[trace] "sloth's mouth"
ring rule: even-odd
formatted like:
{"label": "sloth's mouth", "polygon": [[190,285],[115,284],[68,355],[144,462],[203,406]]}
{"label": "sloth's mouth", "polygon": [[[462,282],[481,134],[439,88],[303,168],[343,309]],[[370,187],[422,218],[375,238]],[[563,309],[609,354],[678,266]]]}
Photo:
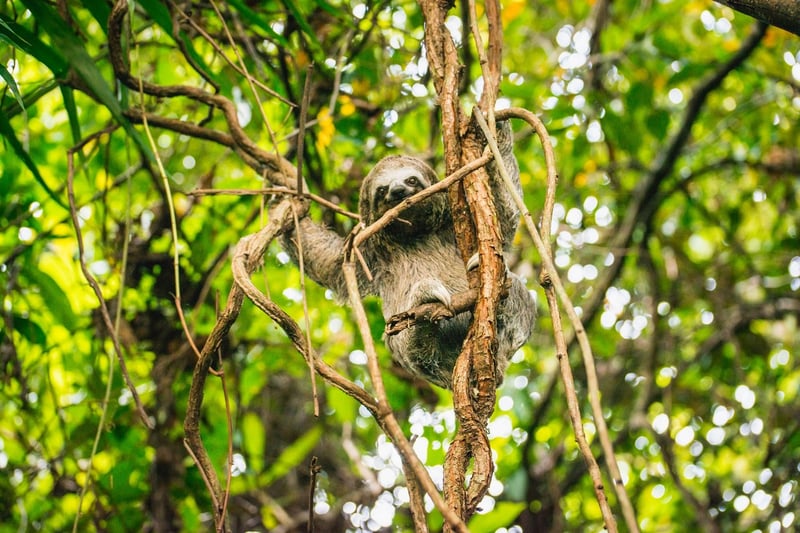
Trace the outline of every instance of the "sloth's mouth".
{"label": "sloth's mouth", "polygon": [[[387,198],[382,202],[384,206],[384,212],[390,208],[395,207],[401,203],[406,199],[413,196],[413,192],[408,192],[410,193],[398,194]],[[415,205],[408,208],[410,209],[414,209]]]}
{"label": "sloth's mouth", "polygon": [[414,195],[415,191],[407,190],[409,191],[396,192],[390,197],[387,200],[387,204],[393,207],[397,205],[406,199]]}

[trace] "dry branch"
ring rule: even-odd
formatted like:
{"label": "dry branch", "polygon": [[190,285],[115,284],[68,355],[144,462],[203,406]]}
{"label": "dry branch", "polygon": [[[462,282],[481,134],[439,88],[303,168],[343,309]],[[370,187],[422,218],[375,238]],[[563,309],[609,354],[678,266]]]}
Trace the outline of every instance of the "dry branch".
{"label": "dry branch", "polygon": [[[414,307],[404,312],[396,314],[388,319],[384,330],[385,335],[395,335],[403,330],[421,323],[435,323],[443,319],[450,318],[460,313],[472,310],[477,302],[478,290],[471,289],[466,291],[451,295],[451,306],[448,307],[439,302],[426,303]],[[501,299],[506,299],[511,284],[506,282],[501,293]]]}
{"label": "dry branch", "polygon": [[[465,520],[471,516],[488,488],[494,469],[485,425],[494,408],[496,389],[496,328],[496,313],[505,274],[502,256],[502,244],[486,170],[482,168],[465,177],[463,181],[447,189],[458,247],[465,263],[476,251],[479,257],[480,270],[468,273],[470,287],[477,290],[477,300],[473,313],[473,320],[453,372],[453,400],[459,428],[445,460],[445,496],[449,505]],[[476,126],[470,125],[460,106],[458,94],[462,70],[455,44],[444,24],[451,3],[432,0],[420,0],[425,22],[425,41],[428,60],[441,109],[446,168],[449,173],[482,155],[484,140]],[[475,3],[470,4],[471,22],[484,76],[484,91],[480,101],[481,106],[493,112],[499,84],[502,41],[498,2],[489,0],[484,8],[489,26],[489,54],[485,52],[477,26]],[[466,473],[472,459],[472,478],[466,483]]]}
{"label": "dry branch", "polygon": [[[507,188],[521,212],[526,226],[540,255],[544,268],[539,280],[545,291],[550,311],[560,369],[565,388],[569,414],[578,445],[586,463],[607,529],[612,533],[618,529],[604,492],[601,474],[583,430],[582,420],[568,355],[568,348],[562,325],[558,303],[559,299],[566,310],[580,344],[590,390],[590,400],[598,429],[598,433],[605,433],[602,437],[605,452],[609,455],[608,462],[611,467],[616,489],[624,503],[631,530],[636,531],[638,527],[621,481],[599,401],[599,390],[591,347],[580,319],[564,288],[554,264],[550,245],[541,236],[521,197],[516,193],[501,158],[498,163],[498,168]],[[552,145],[545,127],[536,115],[524,109],[509,109],[498,115],[505,117],[515,117],[524,119],[533,127],[539,137],[544,149],[548,175],[544,215],[541,221],[541,228],[549,228],[557,181],[557,176]],[[488,127],[480,114],[476,112],[478,122],[488,134]],[[497,154],[499,150],[494,140],[490,138],[490,147]]]}
{"label": "dry branch", "polygon": [[[349,300],[364,344],[364,350],[367,355],[367,365],[377,399],[375,417],[382,429],[392,440],[403,460],[405,472],[426,491],[452,530],[466,532],[467,528],[460,516],[450,509],[439,493],[428,472],[416,455],[409,441],[405,436],[392,411],[385,391],[374,342],[358,288],[354,258],[354,250],[352,246],[346,252],[343,267]],[[424,512],[420,494],[416,491],[409,491],[409,496],[416,496],[418,500],[411,500],[412,514],[416,517]]]}
{"label": "dry branch", "polygon": [[203,444],[199,429],[205,382],[210,370],[213,358],[239,314],[245,296],[252,300],[255,305],[274,320],[284,331],[300,354],[313,362],[315,371],[327,381],[358,401],[377,418],[378,406],[373,397],[362,388],[342,376],[318,357],[307,343],[304,334],[296,322],[255,287],[249,277],[262,262],[264,254],[270,241],[293,222],[292,199],[285,199],[270,208],[270,222],[257,233],[242,238],[235,248],[232,259],[232,267],[235,283],[229,294],[226,306],[220,315],[202,350],[194,371],[184,424],[186,446],[199,468],[208,486],[214,503],[215,522],[220,528],[225,519],[221,514],[223,493],[215,468]]}

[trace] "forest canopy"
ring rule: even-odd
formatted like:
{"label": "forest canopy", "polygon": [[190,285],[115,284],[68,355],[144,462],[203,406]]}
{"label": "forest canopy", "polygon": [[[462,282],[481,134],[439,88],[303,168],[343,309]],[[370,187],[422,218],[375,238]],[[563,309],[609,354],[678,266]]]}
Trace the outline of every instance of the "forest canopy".
{"label": "forest canopy", "polygon": [[[81,1],[7,0],[0,2],[0,314],[0,531],[199,531],[223,526],[239,531],[368,531],[421,529],[409,510],[417,488],[377,402],[370,358],[353,306],[305,278],[276,240],[266,241],[262,257],[237,255],[254,235],[279,234],[280,209],[300,173],[307,187],[307,215],[345,235],[356,228],[361,180],[384,155],[417,154],[446,177],[447,122],[426,36],[425,1]],[[710,0],[619,1],[504,0],[496,28],[482,2],[456,2],[443,21],[461,64],[457,103],[469,112],[481,100],[487,78],[473,34],[502,37],[502,69],[496,108],[527,109],[546,127],[559,179],[548,231],[555,267],[591,343],[594,368],[587,370],[571,322],[564,321],[582,429],[602,472],[604,493],[621,529],[628,519],[599,432],[607,430],[636,527],[642,531],[783,531],[797,528],[800,468],[800,38]],[[504,263],[525,281],[539,308],[535,333],[513,357],[487,425],[493,471],[468,526],[470,531],[600,531],[606,526],[574,432],[544,289],[540,285],[543,259],[529,231],[519,230]],[[392,418],[440,491],[445,475],[443,463],[459,426],[451,392],[418,379],[394,364],[382,340],[385,325],[379,299],[371,295],[363,303]],[[542,216],[548,175],[546,147],[531,124],[514,119],[515,145],[526,207],[535,222]],[[274,308],[239,295],[238,265]],[[426,528],[439,531],[447,520],[428,495],[424,498]],[[189,441],[194,427],[209,461],[206,471]],[[591,407],[592,375],[598,379],[602,422]],[[224,313],[236,294],[241,298],[234,317]]]}

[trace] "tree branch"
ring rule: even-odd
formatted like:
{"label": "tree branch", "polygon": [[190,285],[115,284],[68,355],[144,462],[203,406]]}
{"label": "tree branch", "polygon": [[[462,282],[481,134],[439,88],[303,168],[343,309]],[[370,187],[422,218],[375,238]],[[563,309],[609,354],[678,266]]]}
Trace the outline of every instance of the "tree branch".
{"label": "tree branch", "polygon": [[[544,240],[537,229],[522,199],[514,188],[501,159],[498,160],[498,169],[505,184],[523,216],[523,220],[534,242],[543,264],[540,282],[545,291],[550,311],[558,359],[564,385],[569,415],[578,446],[586,463],[605,524],[610,533],[617,532],[617,525],[605,494],[601,474],[585,435],[564,333],[558,303],[559,299],[568,314],[580,346],[589,385],[589,398],[604,450],[611,455],[608,462],[616,490],[627,503],[627,496],[621,484],[621,480],[603,416],[599,398],[599,389],[591,346],[580,319],[563,286],[553,261],[549,242]],[[545,207],[553,204],[557,177],[549,135],[540,120],[534,114],[522,109],[508,109],[501,116],[523,118],[534,128],[543,144],[548,171],[548,177]],[[541,228],[550,228],[549,212],[542,219]],[[632,516],[632,508],[629,503],[624,504],[627,516]],[[499,151],[495,141],[490,139],[489,144],[493,151]],[[484,121],[477,112],[478,123]],[[636,530],[634,517],[632,530]]]}
{"label": "tree branch", "polygon": [[800,36],[800,3],[796,0],[715,0],[716,2],[764,22]]}
{"label": "tree branch", "polygon": [[[698,85],[688,103],[680,126],[642,181],[640,187],[634,192],[632,201],[608,248],[612,250],[625,250],[630,246],[636,227],[640,224],[649,224],[659,205],[658,190],[665,179],[671,174],[709,95],[720,86],[727,75],[740,66],[755,50],[766,32],[767,26],[760,22],[755,24],[750,33],[738,51],[716,71]],[[606,290],[618,276],[622,268],[623,262],[622,257],[617,257],[595,284],[595,289],[590,297],[583,305],[585,323],[590,323],[604,301]]]}
{"label": "tree branch", "polygon": [[[451,295],[451,304],[450,308],[439,302],[434,302],[422,304],[390,317],[386,324],[384,333],[389,336],[394,335],[408,328],[423,323],[434,323],[446,318],[451,318],[456,315],[473,309],[478,299],[478,290],[470,289],[465,291]],[[501,299],[507,298],[511,283],[506,283],[501,294]]]}

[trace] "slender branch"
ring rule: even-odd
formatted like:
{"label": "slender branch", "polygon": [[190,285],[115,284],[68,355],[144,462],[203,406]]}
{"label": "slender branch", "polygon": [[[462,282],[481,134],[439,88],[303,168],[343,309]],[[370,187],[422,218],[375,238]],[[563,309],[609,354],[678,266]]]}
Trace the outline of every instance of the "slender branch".
{"label": "slender branch", "polygon": [[[367,355],[368,361],[367,365],[377,399],[375,416],[382,428],[392,440],[408,468],[414,475],[416,479],[428,494],[447,522],[454,530],[467,532],[466,526],[459,516],[449,507],[438,491],[427,470],[417,456],[396,420],[388,402],[383,382],[374,342],[358,288],[354,259],[351,247],[343,264],[344,273],[350,303],[355,316],[358,328],[364,343],[364,350]],[[424,512],[424,509],[414,509],[414,513]]]}
{"label": "slender branch", "polygon": [[188,196],[198,196],[229,195],[233,196],[292,195],[302,199],[306,199],[311,200],[339,214],[352,219],[359,220],[360,216],[356,213],[348,211],[321,196],[307,192],[300,194],[294,188],[280,187],[269,187],[260,189],[196,189],[187,193]]}
{"label": "slender branch", "polygon": [[307,529],[308,533],[314,533],[315,529],[314,514],[314,497],[317,486],[317,477],[321,469],[316,456],[313,456],[309,467],[309,474],[310,478],[309,482],[308,505],[308,527]]}
{"label": "slender branch", "polygon": [[[739,50],[725,63],[696,87],[686,107],[682,122],[664,150],[659,151],[660,156],[641,181],[641,186],[637,189],[622,221],[615,232],[615,236],[607,247],[613,250],[625,250],[630,246],[636,228],[640,223],[649,224],[659,205],[659,197],[657,193],[662,183],[673,171],[678,159],[690,137],[691,131],[709,95],[720,86],[725,77],[742,64],[753,53],[766,33],[767,26],[760,22],[755,24]],[[617,257],[613,264],[608,267],[594,285],[595,289],[583,306],[585,323],[590,323],[602,305],[606,295],[606,290],[618,277],[624,262],[621,257]]]}
{"label": "slender branch", "polygon": [[[552,253],[541,237],[524,202],[515,189],[502,162],[496,142],[489,136],[489,147],[494,151],[499,171],[509,192],[523,215],[523,219],[540,255],[544,267],[541,282],[546,294],[553,327],[558,359],[566,392],[568,410],[577,442],[588,468],[594,486],[595,492],[607,529],[611,532],[617,531],[616,522],[605,495],[600,471],[584,433],[578,401],[574,386],[574,380],[569,362],[567,345],[562,326],[558,303],[559,299],[568,315],[580,344],[589,385],[589,397],[599,434],[605,430],[604,452],[609,455],[608,465],[613,463],[612,474],[615,484],[623,489],[621,481],[599,401],[599,388],[590,344],[579,317],[564,288],[552,259]],[[553,151],[546,131],[537,116],[523,110],[509,110],[509,116],[525,117],[539,134],[546,152]],[[555,195],[555,176],[554,159],[549,159],[548,177],[547,195]],[[478,111],[476,118],[488,135],[488,127]]]}
{"label": "slender branch", "polygon": [[[284,104],[291,107],[295,107],[295,104],[273,89],[250,75],[245,64],[237,52],[237,58],[238,64],[230,59],[224,52],[216,39],[212,36],[188,14],[184,11],[174,1],[170,0],[171,7],[176,10],[176,14],[180,15],[182,21],[186,22],[195,31],[205,39],[205,40],[227,64],[251,84],[257,86],[272,97]],[[203,71],[196,66],[188,53],[184,53],[184,56],[195,68],[210,84],[214,85],[213,81],[208,79]],[[224,20],[225,17],[220,13],[216,4],[211,4],[220,20]],[[235,44],[226,27],[226,35],[230,44]],[[177,36],[173,36],[176,43],[182,46],[182,40]]]}
{"label": "slender branch", "polygon": [[308,109],[310,101],[311,85],[311,81],[314,67],[313,63],[307,66],[298,121],[299,132],[297,137],[296,148],[297,169],[296,188],[298,192],[303,193],[305,189],[303,179],[303,168],[305,141],[306,132],[305,128],[307,120]]}
{"label": "slender branch", "polygon": [[377,403],[365,390],[342,376],[313,353],[298,325],[283,311],[263,295],[250,281],[249,276],[262,263],[264,254],[270,241],[292,223],[292,199],[286,198],[271,208],[269,221],[259,232],[242,238],[237,245],[232,258],[232,269],[236,283],[231,288],[227,302],[207,340],[196,364],[190,389],[184,423],[185,445],[197,465],[209,489],[214,507],[215,522],[218,526],[224,522],[221,503],[223,494],[215,468],[203,444],[200,434],[200,422],[205,383],[214,355],[220,347],[239,314],[246,294],[256,306],[276,321],[285,332],[297,350],[305,357],[313,361],[315,370],[327,381],[358,401],[374,415],[377,413]]}
{"label": "slender branch", "polygon": [[220,110],[225,121],[236,149],[245,155],[245,161],[252,165],[254,161],[270,170],[269,179],[275,183],[286,186],[292,186],[292,178],[296,178],[294,165],[274,153],[267,152],[259,147],[247,135],[239,123],[235,104],[227,98],[192,86],[180,85],[163,86],[139,79],[131,74],[127,66],[121,40],[123,32],[123,21],[128,12],[128,4],[126,0],[117,0],[110,12],[108,23],[108,42],[109,58],[117,79],[128,88],[153,96],[162,98],[175,97],[185,97]]}
{"label": "slender branch", "polygon": [[[97,281],[90,271],[86,263],[85,249],[74,192],[74,153],[78,151],[87,143],[92,141],[96,136],[92,136],[68,150],[68,162],[67,189],[70,214],[76,234],[78,249],[78,257],[82,273],[89,284],[98,300],[101,317],[110,337],[115,352],[127,387],[133,399],[136,410],[146,428],[153,430],[154,426],[143,406],[141,399],[129,373],[121,345],[100,287]],[[98,135],[105,134],[101,131]]]}

